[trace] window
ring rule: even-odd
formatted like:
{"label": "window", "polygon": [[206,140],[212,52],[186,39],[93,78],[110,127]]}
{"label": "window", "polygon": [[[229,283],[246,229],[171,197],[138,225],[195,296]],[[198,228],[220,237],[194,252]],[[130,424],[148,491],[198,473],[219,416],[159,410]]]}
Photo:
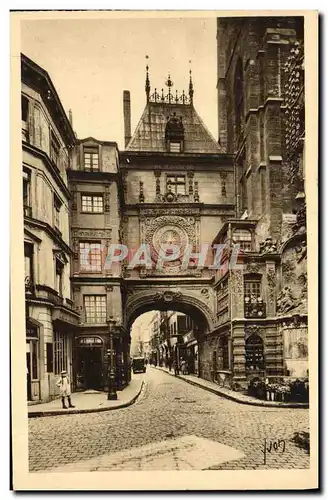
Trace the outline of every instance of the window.
{"label": "window", "polygon": [[21,109],[22,129],[22,136],[23,140],[28,141],[28,117],[29,103],[28,99],[24,96],[22,94],[21,101]]}
{"label": "window", "polygon": [[179,142],[174,142],[170,141],[169,144],[170,152],[175,153],[180,153],[181,151],[181,143]]}
{"label": "window", "polygon": [[253,280],[248,280],[244,282],[244,293],[245,301],[248,297],[251,301],[254,300],[261,299],[261,280],[259,279]]}
{"label": "window", "polygon": [[61,202],[57,196],[55,194],[54,196],[54,227],[59,230],[60,230],[60,216]]}
{"label": "window", "polygon": [[30,171],[24,169],[23,172],[23,202],[24,216],[28,216],[31,217],[31,205],[30,192],[31,176]]}
{"label": "window", "polygon": [[50,157],[53,162],[58,166],[59,164],[60,148],[60,144],[55,135],[53,131],[50,131]]}
{"label": "window", "polygon": [[82,211],[85,212],[98,213],[102,213],[103,211],[103,196],[101,195],[82,195]]}
{"label": "window", "polygon": [[245,346],[245,366],[248,371],[255,371],[264,370],[264,353],[263,342],[262,338],[258,335],[254,334],[249,337],[246,341]]}
{"label": "window", "polygon": [[250,231],[241,229],[235,229],[233,232],[232,240],[233,238],[233,243],[238,244],[239,244],[241,249],[245,251],[251,251],[252,249],[252,236]]}
{"label": "window", "polygon": [[262,297],[261,275],[254,275],[254,277],[248,276],[245,278],[244,285],[244,312],[245,318],[250,318],[265,317],[266,313],[266,305]]}
{"label": "window", "polygon": [[176,194],[180,194],[185,195],[186,193],[186,180],[185,176],[173,175],[174,176],[169,175],[171,176],[167,176],[167,190],[172,192]]}
{"label": "window", "polygon": [[84,150],[84,166],[85,170],[95,171],[99,171],[99,155],[98,148],[89,148],[85,147]]}
{"label": "window", "polygon": [[54,334],[53,350],[54,366],[54,374],[60,374],[62,370],[67,370],[67,338],[65,334],[60,332],[55,331]]}
{"label": "window", "polygon": [[57,258],[56,260],[56,290],[61,298],[63,294],[63,276],[64,264],[60,261]]}
{"label": "window", "polygon": [[168,118],[165,129],[165,137],[168,151],[174,153],[179,153],[183,150],[184,132],[184,128],[182,120],[182,117],[178,117],[174,111],[172,116]]}
{"label": "window", "polygon": [[25,274],[25,290],[26,292],[30,292],[32,291],[33,283],[33,245],[26,243],[24,243],[24,252]]}
{"label": "window", "polygon": [[97,271],[102,271],[102,263],[101,242],[80,242],[79,248],[80,248],[80,270]]}
{"label": "window", "polygon": [[84,296],[84,304],[86,319],[86,323],[106,323],[107,316],[106,315],[106,295],[91,295],[89,296]]}

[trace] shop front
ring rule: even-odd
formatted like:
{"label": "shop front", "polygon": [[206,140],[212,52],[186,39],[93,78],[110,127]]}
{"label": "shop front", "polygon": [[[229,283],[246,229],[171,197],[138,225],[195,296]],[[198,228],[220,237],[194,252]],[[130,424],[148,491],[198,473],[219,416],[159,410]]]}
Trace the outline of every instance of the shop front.
{"label": "shop front", "polygon": [[91,336],[80,336],[76,338],[75,348],[76,384],[76,390],[85,390],[89,389],[100,390],[104,388],[106,382],[105,379],[104,368],[105,346],[103,338],[100,336],[93,335]]}
{"label": "shop front", "polygon": [[[75,360],[74,362],[75,368],[76,390],[80,391],[87,390],[107,390],[111,359],[109,337],[107,333],[95,333],[87,332],[80,335],[75,338]],[[115,380],[116,390],[122,390],[129,382],[131,377],[129,367],[130,365],[128,357],[128,347],[123,336],[118,332],[114,332],[113,345],[113,360],[115,375]]]}
{"label": "shop front", "polygon": [[199,371],[198,362],[198,344],[193,331],[191,331],[183,336],[184,348],[184,356],[187,363],[188,371],[189,374],[193,374],[198,375]]}

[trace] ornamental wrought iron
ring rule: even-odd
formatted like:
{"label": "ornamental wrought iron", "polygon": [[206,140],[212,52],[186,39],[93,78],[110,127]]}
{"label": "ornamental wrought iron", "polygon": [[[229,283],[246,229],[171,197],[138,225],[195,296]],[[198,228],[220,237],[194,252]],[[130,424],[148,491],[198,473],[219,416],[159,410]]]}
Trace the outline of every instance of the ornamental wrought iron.
{"label": "ornamental wrought iron", "polygon": [[171,89],[169,86],[168,93],[164,93],[164,89],[162,88],[160,94],[155,87],[154,92],[149,97],[149,102],[154,103],[163,103],[174,104],[191,105],[192,101],[188,95],[183,90],[180,95],[177,89],[175,93],[171,93]]}
{"label": "ornamental wrought iron", "polygon": [[266,315],[266,306],[262,298],[260,297],[250,297],[246,296],[244,300],[244,312],[245,318],[264,318]]}

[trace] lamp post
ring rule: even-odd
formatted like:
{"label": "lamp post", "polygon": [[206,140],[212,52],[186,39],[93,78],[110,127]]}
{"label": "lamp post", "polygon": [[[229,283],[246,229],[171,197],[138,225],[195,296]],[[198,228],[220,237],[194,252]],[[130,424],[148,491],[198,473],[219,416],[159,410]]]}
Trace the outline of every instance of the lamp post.
{"label": "lamp post", "polygon": [[116,320],[111,316],[107,322],[109,327],[109,344],[110,348],[107,352],[110,356],[110,362],[108,372],[108,393],[107,400],[117,400],[117,395],[115,387],[115,378],[114,361],[114,357],[113,334],[113,327],[116,323]]}

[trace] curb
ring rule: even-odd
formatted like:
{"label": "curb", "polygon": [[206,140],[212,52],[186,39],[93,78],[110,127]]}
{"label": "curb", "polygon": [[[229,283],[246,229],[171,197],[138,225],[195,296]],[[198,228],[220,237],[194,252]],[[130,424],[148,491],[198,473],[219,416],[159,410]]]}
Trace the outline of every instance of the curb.
{"label": "curb", "polygon": [[159,370],[186,382],[192,385],[203,389],[224,398],[231,400],[240,404],[263,407],[272,408],[296,408],[309,409],[309,403],[297,403],[269,402],[260,400],[248,401],[242,400],[232,395],[222,392],[218,389],[207,387],[193,380],[185,379],[179,375],[175,376],[175,375],[164,370],[159,367],[155,367]]}
{"label": "curb", "polygon": [[44,411],[28,412],[28,418],[48,417],[55,416],[63,415],[82,414],[109,411],[125,408],[133,404],[138,398],[146,382],[142,381],[139,389],[136,395],[130,400],[126,402],[113,407],[94,408],[88,409],[77,409],[64,411],[62,410],[48,411]]}

